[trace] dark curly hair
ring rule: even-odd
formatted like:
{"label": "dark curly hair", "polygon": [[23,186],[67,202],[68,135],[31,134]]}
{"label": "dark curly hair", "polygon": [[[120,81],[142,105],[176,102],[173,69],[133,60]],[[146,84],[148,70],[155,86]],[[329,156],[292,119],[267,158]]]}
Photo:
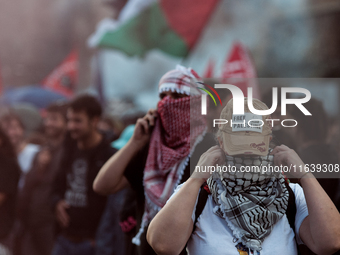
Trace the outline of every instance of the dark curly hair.
{"label": "dark curly hair", "polygon": [[101,117],[102,113],[102,108],[100,102],[93,96],[86,94],[77,97],[71,102],[69,104],[69,108],[76,112],[84,111],[89,118],[90,119],[94,118],[95,117]]}

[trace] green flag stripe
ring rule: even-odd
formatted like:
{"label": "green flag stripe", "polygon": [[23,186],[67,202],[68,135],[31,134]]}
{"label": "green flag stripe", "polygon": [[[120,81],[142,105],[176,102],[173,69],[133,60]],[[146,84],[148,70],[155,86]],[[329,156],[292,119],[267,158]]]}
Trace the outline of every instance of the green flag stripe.
{"label": "green flag stripe", "polygon": [[157,48],[173,56],[182,57],[186,56],[188,52],[188,47],[182,38],[174,31],[170,28],[158,3],[154,3],[154,4],[126,23],[122,25],[116,30],[105,34],[99,43],[99,47],[106,47],[120,50],[131,56],[135,55],[142,56],[150,49]]}

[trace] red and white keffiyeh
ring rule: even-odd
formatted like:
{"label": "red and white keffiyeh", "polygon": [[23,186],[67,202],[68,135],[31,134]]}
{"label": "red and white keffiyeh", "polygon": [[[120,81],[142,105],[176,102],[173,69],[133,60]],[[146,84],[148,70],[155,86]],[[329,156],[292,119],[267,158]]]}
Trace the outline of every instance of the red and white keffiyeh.
{"label": "red and white keffiyeh", "polygon": [[196,87],[202,86],[196,82],[202,82],[201,78],[198,75],[194,70],[190,68],[186,68],[180,65],[177,65],[176,69],[172,70],[168,72],[160,79],[159,86],[159,95],[163,92],[170,91],[175,92],[181,94],[185,94],[189,96],[192,95],[201,95],[202,92]]}
{"label": "red and white keffiyeh", "polygon": [[205,117],[201,115],[200,109],[201,99],[201,91],[197,89],[199,78],[197,74],[192,70],[178,65],[176,69],[167,73],[161,78],[159,86],[159,93],[166,91],[170,91],[182,94],[186,94],[190,96],[177,99],[173,99],[167,96],[158,102],[158,116],[151,136],[148,155],[144,174],[145,209],[140,230],[136,237],[133,239],[133,243],[140,245],[139,239],[145,228],[156,214],[165,204],[179,183],[181,179],[185,169],[189,162],[190,157],[197,143],[201,141],[206,131],[206,122]]}

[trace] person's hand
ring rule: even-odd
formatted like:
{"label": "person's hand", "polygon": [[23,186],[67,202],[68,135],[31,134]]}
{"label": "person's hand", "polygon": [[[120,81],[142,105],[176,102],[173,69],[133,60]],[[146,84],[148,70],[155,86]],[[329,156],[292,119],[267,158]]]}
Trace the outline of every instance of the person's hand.
{"label": "person's hand", "polygon": [[151,135],[151,131],[152,127],[154,127],[156,119],[158,115],[157,110],[153,109],[150,109],[144,117],[137,120],[134,132],[132,138],[133,143],[140,148],[141,148],[146,145],[149,140]]}
{"label": "person's hand", "polygon": [[61,227],[65,228],[68,227],[70,219],[69,216],[66,211],[69,207],[65,200],[61,200],[57,203],[56,208],[56,214],[57,220],[61,226]]}
{"label": "person's hand", "polygon": [[216,165],[222,166],[225,162],[225,154],[223,150],[218,146],[217,145],[212,147],[204,153],[201,156],[193,173],[190,178],[194,178],[198,180],[203,184],[210,176],[212,172],[208,171],[203,172],[200,170],[201,171],[197,171],[202,168],[207,167],[206,169],[207,171],[209,166],[213,166],[216,167]]}
{"label": "person's hand", "polygon": [[291,169],[290,170],[289,174],[294,178],[299,178],[307,172],[304,167],[304,163],[295,151],[284,145],[279,145],[281,146],[276,146],[271,153],[274,157],[274,164],[278,166],[287,166]]}

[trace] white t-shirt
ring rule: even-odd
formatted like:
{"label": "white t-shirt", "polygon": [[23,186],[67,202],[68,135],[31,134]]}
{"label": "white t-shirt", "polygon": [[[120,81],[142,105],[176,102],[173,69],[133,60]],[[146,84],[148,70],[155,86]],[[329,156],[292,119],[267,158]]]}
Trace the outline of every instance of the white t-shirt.
{"label": "white t-shirt", "polygon": [[[187,247],[188,253],[196,255],[216,254],[220,255],[224,254],[229,255],[240,255],[236,248],[237,243],[233,243],[233,237],[232,232],[228,226],[226,221],[214,213],[213,214],[213,209],[216,205],[211,196],[208,196],[206,204],[202,212],[197,221],[195,231],[191,236],[188,242]],[[260,255],[285,254],[297,254],[297,250],[294,232],[290,227],[287,217],[284,215],[273,227],[271,234],[265,238]],[[302,222],[308,215],[308,211],[302,187],[297,184],[289,184],[295,195],[295,199],[297,211],[295,221],[295,231],[297,234],[297,242],[302,245],[302,242],[298,234]],[[170,200],[177,191],[181,188],[182,184],[178,186],[169,200]],[[193,223],[195,220],[195,207],[192,214]]]}

